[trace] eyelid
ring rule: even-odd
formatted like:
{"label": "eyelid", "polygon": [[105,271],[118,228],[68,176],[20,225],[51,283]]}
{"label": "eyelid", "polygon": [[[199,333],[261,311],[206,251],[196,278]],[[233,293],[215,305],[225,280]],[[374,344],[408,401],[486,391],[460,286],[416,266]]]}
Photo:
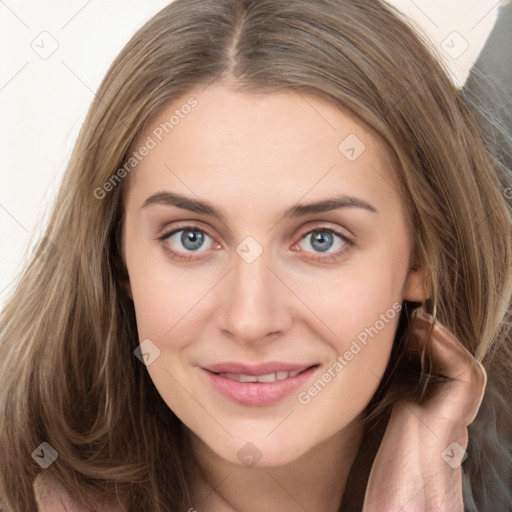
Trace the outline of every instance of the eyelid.
{"label": "eyelid", "polygon": [[155,239],[160,240],[164,240],[168,238],[177,232],[188,229],[202,232],[208,235],[210,238],[215,239],[215,237],[210,233],[209,229],[204,227],[196,221],[193,222],[181,221],[182,223],[179,222],[171,228],[167,228],[165,227],[161,229]]}
{"label": "eyelid", "polygon": [[[302,240],[304,236],[312,232],[325,230],[341,237],[346,241],[355,242],[356,236],[352,232],[345,228],[341,228],[328,223],[321,223],[319,224],[314,224],[301,230],[299,236]],[[351,234],[344,234],[343,230],[347,232]]]}
{"label": "eyelid", "polygon": [[[306,235],[313,231],[317,231],[321,229],[329,230],[338,235],[350,241],[355,242],[357,238],[353,232],[346,228],[340,228],[329,223],[323,222],[318,223],[310,222],[308,226],[304,227],[299,233],[298,237],[301,239]],[[162,228],[156,239],[163,239],[167,238],[178,231],[188,228],[206,233],[210,238],[215,239],[215,237],[210,233],[209,229],[205,227],[197,221],[182,221],[182,225],[178,221],[178,225],[168,229]],[[342,229],[350,234],[347,234],[340,232]]]}

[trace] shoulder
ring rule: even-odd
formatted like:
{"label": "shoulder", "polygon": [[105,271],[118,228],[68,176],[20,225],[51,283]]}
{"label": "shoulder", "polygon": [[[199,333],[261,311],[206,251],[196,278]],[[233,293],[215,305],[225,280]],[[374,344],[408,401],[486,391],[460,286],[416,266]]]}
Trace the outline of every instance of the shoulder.
{"label": "shoulder", "polygon": [[[48,478],[44,473],[38,474],[33,483],[33,488],[36,501],[38,507],[37,512],[85,512],[82,508],[77,507],[63,488],[56,480]],[[125,512],[119,508],[104,508],[97,512]]]}
{"label": "shoulder", "polygon": [[59,512],[80,512],[73,509],[71,501],[68,495],[56,480],[48,478],[44,473],[39,473],[33,483],[34,494],[38,507],[38,512],[48,512],[52,511]]}

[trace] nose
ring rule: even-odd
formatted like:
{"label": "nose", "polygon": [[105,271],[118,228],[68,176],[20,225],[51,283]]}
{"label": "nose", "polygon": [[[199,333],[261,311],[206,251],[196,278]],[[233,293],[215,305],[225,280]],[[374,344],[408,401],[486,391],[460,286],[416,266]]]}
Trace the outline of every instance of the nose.
{"label": "nose", "polygon": [[223,300],[217,316],[217,325],[224,334],[243,344],[253,345],[268,342],[270,337],[282,334],[288,330],[292,321],[291,311],[293,295],[273,268],[265,250],[261,255],[252,262],[248,262],[237,254],[234,255],[233,268],[226,277],[222,294]]}

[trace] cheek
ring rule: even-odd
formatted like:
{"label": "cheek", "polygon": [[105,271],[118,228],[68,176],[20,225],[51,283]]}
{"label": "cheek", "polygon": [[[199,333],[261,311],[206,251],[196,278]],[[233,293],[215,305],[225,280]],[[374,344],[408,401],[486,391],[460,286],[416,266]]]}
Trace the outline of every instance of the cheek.
{"label": "cheek", "polygon": [[154,338],[156,343],[161,344],[172,333],[179,331],[179,327],[187,322],[187,316],[199,310],[199,302],[209,291],[214,283],[211,273],[207,274],[199,266],[195,269],[186,271],[182,268],[172,266],[164,254],[150,255],[139,255],[133,254],[129,267],[129,276],[137,322],[138,331],[141,338]]}
{"label": "cheek", "polygon": [[324,417],[324,435],[332,434],[349,423],[363,411],[377,390],[388,363],[401,311],[401,296],[387,279],[374,279],[371,283],[361,287],[361,281],[352,283],[347,280],[343,286],[336,288],[336,301],[318,300],[315,304],[319,313],[334,333],[324,339],[330,346],[332,355],[326,363],[319,377],[300,393],[297,398],[302,407],[309,412],[304,421],[308,428],[314,428],[314,421],[308,418]]}
{"label": "cheek", "polygon": [[301,283],[300,293],[308,297],[308,306],[322,322],[322,339],[329,346],[331,357],[326,363],[326,371],[319,377],[323,380],[314,385],[315,389],[305,390],[302,403],[306,403],[314,398],[317,407],[343,401],[346,406],[337,412],[339,421],[354,414],[369,401],[377,388],[387,365],[391,351],[402,308],[402,299],[401,292],[408,261],[381,256],[376,260],[380,264],[372,264],[369,260],[359,265],[352,265],[338,274],[336,279],[315,281],[322,284],[315,288],[315,293],[311,293],[311,285],[310,281]]}
{"label": "cheek", "polygon": [[402,300],[401,291],[404,277],[403,272],[392,266],[385,267],[381,265],[375,266],[363,264],[344,269],[331,279],[302,280],[297,287],[298,294],[302,297],[307,297],[306,305],[321,320],[323,336],[340,354],[348,349],[351,341],[356,338],[364,343],[370,329],[374,338],[378,333],[381,340],[391,338],[397,323]]}

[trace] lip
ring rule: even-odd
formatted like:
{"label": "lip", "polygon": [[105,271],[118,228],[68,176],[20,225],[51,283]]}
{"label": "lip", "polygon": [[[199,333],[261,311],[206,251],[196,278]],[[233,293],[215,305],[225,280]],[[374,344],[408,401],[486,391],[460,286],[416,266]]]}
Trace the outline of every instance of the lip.
{"label": "lip", "polygon": [[[278,402],[302,387],[316,372],[320,365],[298,365],[283,363],[266,363],[254,366],[238,363],[222,363],[201,369],[215,390],[225,397],[239,404],[249,406],[267,406]],[[217,374],[216,372],[255,375],[263,375],[280,371],[301,371],[296,376],[268,383],[260,382],[241,382]]]}

